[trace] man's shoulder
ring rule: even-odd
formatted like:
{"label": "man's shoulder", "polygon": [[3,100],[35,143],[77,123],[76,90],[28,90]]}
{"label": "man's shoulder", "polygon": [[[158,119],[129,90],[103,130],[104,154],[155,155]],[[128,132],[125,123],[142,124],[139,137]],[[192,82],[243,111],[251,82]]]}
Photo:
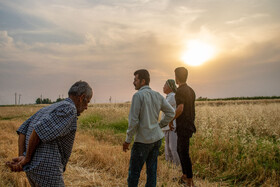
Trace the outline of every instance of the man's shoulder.
{"label": "man's shoulder", "polygon": [[193,87],[188,86],[188,90],[194,94],[195,94],[195,91],[191,88]]}
{"label": "man's shoulder", "polygon": [[175,95],[177,95],[181,93],[184,93],[186,89],[186,87],[185,86],[181,86],[179,87],[178,87]]}
{"label": "man's shoulder", "polygon": [[150,92],[157,96],[158,97],[163,98],[164,100],[164,98],[160,93],[156,91],[151,89]]}
{"label": "man's shoulder", "polygon": [[153,92],[152,93],[157,92],[153,90],[149,87],[147,86],[146,86],[137,91],[134,95],[139,94],[139,95],[149,93]]}
{"label": "man's shoulder", "polygon": [[42,112],[48,111],[49,112],[59,111],[63,111],[67,113],[75,113],[76,109],[75,105],[67,99],[64,100],[56,103],[55,103],[47,107],[43,108],[43,111]]}
{"label": "man's shoulder", "polygon": [[177,88],[177,92],[175,93],[181,92],[185,92],[189,91],[194,92],[194,91],[189,85],[185,84]]}
{"label": "man's shoulder", "polygon": [[75,105],[67,100],[65,98],[65,100],[55,103],[51,105],[50,106],[54,108],[59,107],[63,107],[63,106],[72,108],[76,106]]}
{"label": "man's shoulder", "polygon": [[138,97],[142,94],[141,91],[137,91],[137,92],[133,94],[133,97]]}
{"label": "man's shoulder", "polygon": [[135,93],[133,97],[140,97],[138,98],[144,97],[148,95],[152,95],[158,97],[156,98],[161,98],[165,99],[164,98],[160,93],[156,91],[151,89],[150,87],[149,89],[145,89],[139,90],[139,91]]}
{"label": "man's shoulder", "polygon": [[67,100],[64,100],[58,103],[57,109],[58,108],[66,109],[66,110],[75,112],[76,110],[75,104],[72,102],[66,99]]}

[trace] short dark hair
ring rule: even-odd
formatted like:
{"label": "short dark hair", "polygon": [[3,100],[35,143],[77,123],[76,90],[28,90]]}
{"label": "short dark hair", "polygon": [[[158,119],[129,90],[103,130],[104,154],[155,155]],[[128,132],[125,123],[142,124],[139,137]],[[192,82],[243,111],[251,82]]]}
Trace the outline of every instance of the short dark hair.
{"label": "short dark hair", "polygon": [[186,82],[188,75],[188,70],[184,67],[179,67],[175,69],[175,75],[178,81],[182,83]]}
{"label": "short dark hair", "polygon": [[141,82],[144,78],[145,82],[145,85],[149,85],[150,80],[150,76],[148,71],[145,69],[142,69],[138,70],[134,72],[134,76],[138,75],[138,77],[140,80]]}

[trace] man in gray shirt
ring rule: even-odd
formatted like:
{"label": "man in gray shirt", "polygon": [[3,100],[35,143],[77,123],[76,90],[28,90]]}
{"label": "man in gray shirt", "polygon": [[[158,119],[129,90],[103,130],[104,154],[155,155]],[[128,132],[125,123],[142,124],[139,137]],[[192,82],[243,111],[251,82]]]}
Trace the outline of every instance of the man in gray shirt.
{"label": "man in gray shirt", "polygon": [[[133,83],[137,92],[133,96],[129,116],[129,122],[126,139],[123,145],[123,151],[127,151],[134,135],[134,143],[132,148],[129,169],[129,173],[127,181],[129,187],[133,187],[137,186],[142,168],[146,161],[146,169],[147,177],[146,186],[152,187],[156,187],[157,169],[157,158],[159,154],[159,149],[161,145],[161,140],[164,136],[161,128],[166,127],[175,115],[174,110],[171,105],[167,102],[165,98],[157,92],[153,91],[149,86],[150,78],[149,71],[142,69],[138,70],[134,73],[135,78]],[[158,122],[160,111],[163,111],[165,115],[163,119],[159,122]]]}

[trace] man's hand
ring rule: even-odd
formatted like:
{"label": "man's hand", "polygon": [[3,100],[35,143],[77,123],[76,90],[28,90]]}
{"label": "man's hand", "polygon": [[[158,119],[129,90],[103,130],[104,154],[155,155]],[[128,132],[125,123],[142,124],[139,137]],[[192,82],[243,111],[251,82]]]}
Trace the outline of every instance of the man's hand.
{"label": "man's hand", "polygon": [[6,162],[6,165],[12,170],[10,171],[17,172],[23,171],[23,166],[27,164],[29,161],[25,158],[27,157],[21,156],[20,157],[14,158],[13,157],[12,162]]}
{"label": "man's hand", "polygon": [[174,129],[173,121],[172,120],[169,124],[169,127],[172,132]]}
{"label": "man's hand", "polygon": [[130,143],[124,142],[123,145],[123,151],[125,152],[130,149],[129,148]]}

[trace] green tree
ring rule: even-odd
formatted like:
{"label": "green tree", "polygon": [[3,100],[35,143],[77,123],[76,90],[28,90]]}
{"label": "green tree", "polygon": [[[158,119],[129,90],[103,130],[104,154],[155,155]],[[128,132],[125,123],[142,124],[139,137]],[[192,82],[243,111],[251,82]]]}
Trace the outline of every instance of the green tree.
{"label": "green tree", "polygon": [[44,104],[51,104],[52,103],[50,99],[48,98],[44,98],[42,102]]}
{"label": "green tree", "polygon": [[42,98],[37,98],[36,100],[36,104],[52,104],[52,101],[48,98],[40,99]]}
{"label": "green tree", "polygon": [[41,98],[37,98],[36,100],[36,104],[42,104],[42,99]]}
{"label": "green tree", "polygon": [[56,102],[59,102],[65,100],[62,98],[57,98]]}

